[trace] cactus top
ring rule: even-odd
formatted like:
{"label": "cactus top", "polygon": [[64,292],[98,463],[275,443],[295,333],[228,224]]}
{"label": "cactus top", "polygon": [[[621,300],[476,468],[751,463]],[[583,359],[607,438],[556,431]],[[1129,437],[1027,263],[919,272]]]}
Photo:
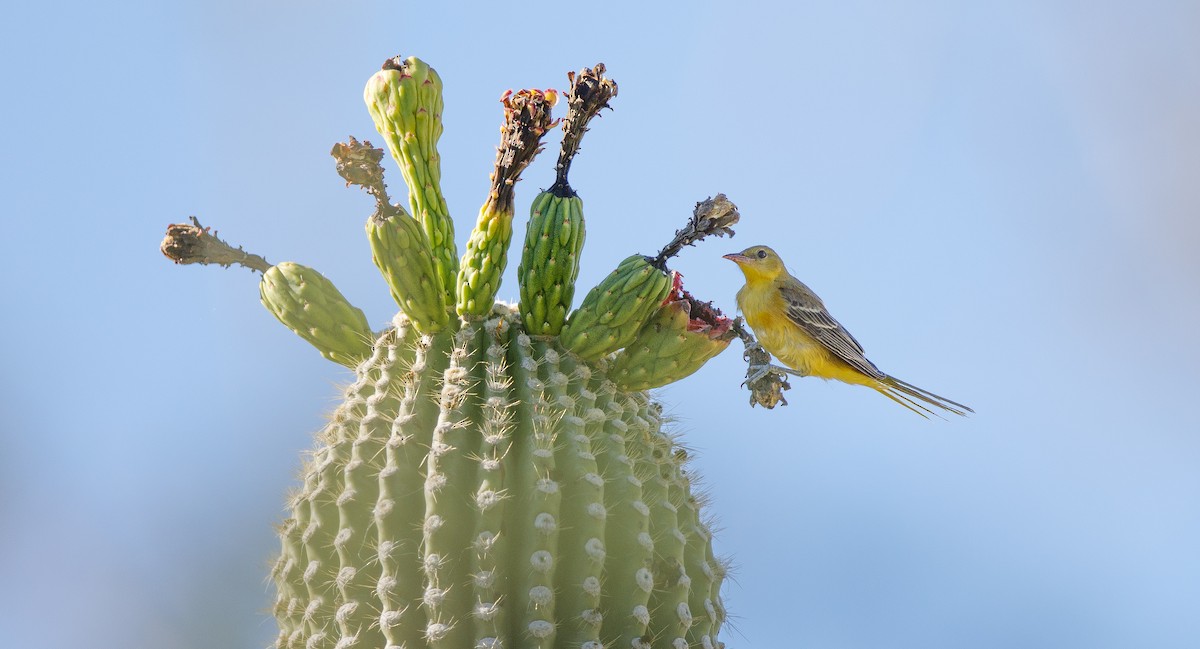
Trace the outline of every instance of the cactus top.
{"label": "cactus top", "polygon": [[566,180],[587,124],[617,93],[602,64],[570,76],[563,141],[553,186],[534,199],[518,271],[521,301],[517,308],[495,302],[512,234],[516,184],[554,125],[555,91],[523,90],[504,94],[501,140],[486,196],[461,261],[456,254],[453,224],[440,187],[441,78],[420,59],[394,57],[367,81],[364,97],[378,131],[401,169],[409,194],[409,211],[390,200],[381,166],[383,151],[352,138],[332,149],[340,176],[370,193],[376,205],[365,226],[373,258],[401,310],[391,327],[378,334],[327,277],[293,261],[275,265],[228,245],[198,224],[171,226],[162,251],[181,263],[241,263],[263,272],[261,300],[273,315],[330,359],[355,369],[355,379],[311,455],[281,531],[281,554],[273,569],[280,649],[394,648],[489,649],[720,648],[718,633],[726,617],[719,595],[726,564],[717,559],[685,461],[687,455],[662,428],[661,408],[643,391],[685,378],[728,345],[737,327],[712,306],[691,297],[666,263],[677,251],[711,234],[731,234],[739,213],[723,195],[696,205],[692,219],[656,257],[632,253],[576,306],[572,301],[584,244],[583,202]]}

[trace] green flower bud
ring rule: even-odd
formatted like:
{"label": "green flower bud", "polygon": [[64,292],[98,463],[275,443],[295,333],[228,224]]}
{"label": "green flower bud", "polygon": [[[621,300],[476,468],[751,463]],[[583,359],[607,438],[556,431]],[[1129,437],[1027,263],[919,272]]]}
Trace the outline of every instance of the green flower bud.
{"label": "green flower bud", "polygon": [[390,217],[377,213],[367,220],[366,230],[374,261],[389,286],[393,298],[421,333],[432,333],[445,327],[449,320],[448,311],[436,268],[436,262],[425,233],[417,222],[397,207]]}
{"label": "green flower bud", "polygon": [[522,90],[515,93],[508,93],[502,98],[505,116],[488,198],[482,207],[462,260],[457,281],[457,311],[460,316],[474,318],[487,316],[492,310],[507,261],[507,252],[511,239],[514,210],[514,187],[522,172],[540,151],[541,138],[553,125],[551,110],[557,100],[556,91]]}
{"label": "green flower bud", "polygon": [[581,200],[578,196],[560,197],[548,190],[539,195],[532,205],[521,264],[518,269],[521,311],[527,331],[533,335],[556,335],[562,329],[573,298],[584,239],[584,223]]}
{"label": "green flower bud", "polygon": [[632,342],[641,328],[671,291],[672,280],[666,273],[652,265],[649,259],[640,255],[633,255],[625,260],[598,285],[589,292],[578,309],[571,314],[561,332],[562,345],[586,360],[593,360],[622,348]]}
{"label": "green flower bud", "polygon": [[638,333],[634,341],[616,354],[610,366],[610,376],[615,383],[628,390],[644,390],[663,386],[689,376],[726,348],[736,335],[732,328],[732,321],[710,305],[698,302],[683,289],[676,273],[675,291]]}
{"label": "green flower bud", "polygon": [[352,368],[371,355],[374,336],[362,311],[352,306],[330,281],[314,269],[291,262],[283,262],[268,269],[263,275],[260,286],[262,304],[286,326],[318,349],[325,358]]}
{"label": "green flower bud", "polygon": [[458,264],[453,223],[440,187],[440,158],[436,145],[442,133],[442,82],[435,70],[416,57],[402,59],[398,56],[385,62],[383,68],[369,79],[364,90],[364,99],[378,131],[384,138],[408,185],[411,212],[421,224],[429,241],[440,283],[438,287],[450,296]]}

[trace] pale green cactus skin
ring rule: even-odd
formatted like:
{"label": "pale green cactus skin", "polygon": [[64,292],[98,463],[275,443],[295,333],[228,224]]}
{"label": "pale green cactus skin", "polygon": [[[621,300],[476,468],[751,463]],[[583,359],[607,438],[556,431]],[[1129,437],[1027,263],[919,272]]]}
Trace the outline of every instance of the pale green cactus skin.
{"label": "pale green cactus skin", "polygon": [[446,326],[449,319],[445,297],[437,270],[437,262],[426,235],[418,223],[400,208],[392,206],[390,215],[377,212],[368,219],[365,227],[374,262],[388,284],[392,297],[418,330],[425,333],[435,332]]}
{"label": "pale green cactus skin", "polygon": [[641,392],[627,392],[609,380],[605,363],[589,364],[562,349],[554,339],[531,339],[512,310],[498,305],[495,316],[434,335],[420,335],[403,316],[377,341],[303,471],[303,486],[291,500],[291,517],[281,525],[282,551],[272,573],[279,593],[274,610],[280,625],[278,648],[483,648],[720,647],[717,634],[726,616],[718,594],[726,570],[712,553],[711,535],[684,469],[686,455],[662,429],[661,408]]}

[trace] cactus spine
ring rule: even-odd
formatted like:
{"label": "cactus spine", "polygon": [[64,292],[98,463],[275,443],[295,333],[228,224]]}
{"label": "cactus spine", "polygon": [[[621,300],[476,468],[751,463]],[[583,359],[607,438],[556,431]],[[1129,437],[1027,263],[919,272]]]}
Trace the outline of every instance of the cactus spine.
{"label": "cactus spine", "polygon": [[441,196],[435,144],[440,130],[440,79],[424,62],[396,57],[367,83],[366,101],[408,180],[413,217],[389,201],[379,165],[383,152],[355,139],[333,147],[340,175],[376,198],[375,213],[366,225],[373,255],[402,311],[382,333],[370,334],[365,317],[317,272],[289,261],[275,266],[224,243],[196,223],[170,226],[162,251],[179,263],[240,263],[264,273],[261,298],[272,313],[330,359],[354,367],[355,378],[304,465],[301,486],[289,500],[290,517],[280,526],[281,550],[272,570],[279,649],[569,649],[723,647],[717,636],[726,616],[719,594],[726,567],[713,555],[711,534],[686,469],[687,454],[663,428],[662,409],[641,389],[684,378],[729,344],[731,323],[714,309],[689,297],[665,263],[668,256],[711,233],[728,233],[738,214],[729,201],[697,210],[692,221],[658,257],[629,256],[568,316],[583,238],[582,204],[565,179],[588,120],[617,92],[601,65],[572,77],[557,183],[535,199],[520,270],[522,302],[518,307],[494,303],[509,244],[515,184],[549,126],[553,92],[522,91],[505,96],[506,125],[489,194],[457,274],[447,274],[454,241]]}

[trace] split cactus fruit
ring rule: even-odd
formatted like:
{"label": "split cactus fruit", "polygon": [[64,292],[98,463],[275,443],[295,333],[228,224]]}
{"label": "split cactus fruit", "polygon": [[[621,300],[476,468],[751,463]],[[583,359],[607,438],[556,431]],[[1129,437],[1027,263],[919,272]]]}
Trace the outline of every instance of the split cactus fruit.
{"label": "split cactus fruit", "polygon": [[363,315],[320,273],[290,261],[275,265],[226,245],[198,223],[171,226],[162,250],[180,263],[241,263],[262,272],[261,297],[270,312],[331,360],[353,368],[355,378],[303,467],[302,484],[289,501],[290,516],[279,526],[282,548],[272,570],[279,649],[346,649],[717,648],[726,613],[719,594],[727,565],[713,553],[712,534],[683,449],[664,427],[662,408],[644,390],[683,379],[728,346],[737,329],[719,311],[687,294],[665,261],[680,249],[710,234],[731,235],[737,209],[722,196],[698,204],[692,221],[658,257],[630,256],[571,311],[584,237],[582,201],[566,180],[587,123],[618,91],[601,64],[571,76],[556,183],[534,200],[518,270],[521,301],[515,306],[495,302],[513,228],[515,184],[556,122],[550,117],[558,92],[525,90],[504,96],[505,121],[491,187],[462,260],[457,259],[450,216],[440,190],[441,79],[424,61],[395,57],[368,82],[365,97],[373,120],[408,182],[410,210],[391,203],[382,178],[381,151],[354,139],[333,147],[339,174],[375,197],[376,206],[366,225],[373,257],[400,309],[389,328],[372,334]]}

